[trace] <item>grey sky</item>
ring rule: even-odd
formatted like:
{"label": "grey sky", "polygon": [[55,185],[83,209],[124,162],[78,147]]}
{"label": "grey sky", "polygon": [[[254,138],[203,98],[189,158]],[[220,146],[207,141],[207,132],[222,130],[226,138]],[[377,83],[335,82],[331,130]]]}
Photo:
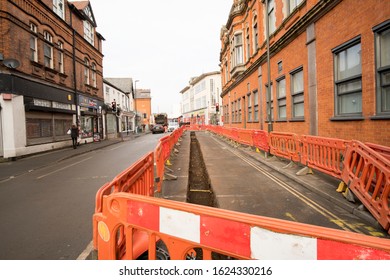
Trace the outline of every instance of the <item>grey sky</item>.
{"label": "grey sky", "polygon": [[219,71],[220,37],[220,32],[222,25],[226,24],[233,0],[147,0],[90,0],[94,15],[98,25],[97,30],[107,40],[103,42],[103,55],[104,77],[130,77],[138,81],[137,88],[150,88],[152,95],[152,112],[179,113],[180,92],[188,83],[190,78],[208,72]]}

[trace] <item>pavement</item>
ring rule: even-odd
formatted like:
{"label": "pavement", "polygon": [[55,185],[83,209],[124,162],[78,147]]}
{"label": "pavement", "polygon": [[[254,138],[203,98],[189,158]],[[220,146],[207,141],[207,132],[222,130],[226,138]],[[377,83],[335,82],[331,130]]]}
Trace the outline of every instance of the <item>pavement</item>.
{"label": "pavement", "polygon": [[[381,228],[378,223],[373,217],[360,203],[348,201],[342,194],[336,191],[341,181],[318,171],[307,173],[302,172],[304,166],[257,151],[253,148],[235,143],[222,137],[209,132],[196,131],[196,137],[200,145],[207,170],[216,199],[219,208],[259,215],[265,207],[272,207],[277,203],[285,203],[280,196],[284,196],[276,188],[268,193],[264,194],[264,188],[260,186],[274,184],[276,183],[248,167],[248,163],[254,167],[277,175],[281,181],[292,181],[304,187],[309,191],[318,195],[350,213],[358,217],[374,227]],[[190,140],[190,131],[186,131],[176,147],[177,151],[171,155],[168,173],[176,176],[177,180],[170,180],[171,176],[167,176],[163,184],[161,196],[167,199],[185,202],[188,189],[188,179]]]}

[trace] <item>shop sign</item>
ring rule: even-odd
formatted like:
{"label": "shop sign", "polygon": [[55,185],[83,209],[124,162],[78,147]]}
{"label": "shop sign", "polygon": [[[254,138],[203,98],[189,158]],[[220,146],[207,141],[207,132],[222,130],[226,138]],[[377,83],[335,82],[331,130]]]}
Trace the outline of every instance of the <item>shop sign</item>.
{"label": "shop sign", "polygon": [[95,99],[90,98],[79,95],[79,105],[83,107],[85,107],[97,109],[98,108],[97,104],[97,100]]}
{"label": "shop sign", "polygon": [[33,103],[35,106],[46,107],[51,108],[52,106],[52,105],[51,101],[39,99],[35,99],[34,97],[33,102]]}
{"label": "shop sign", "polygon": [[52,107],[58,109],[71,110],[71,106],[72,108],[71,104],[67,104],[53,101],[52,103]]}

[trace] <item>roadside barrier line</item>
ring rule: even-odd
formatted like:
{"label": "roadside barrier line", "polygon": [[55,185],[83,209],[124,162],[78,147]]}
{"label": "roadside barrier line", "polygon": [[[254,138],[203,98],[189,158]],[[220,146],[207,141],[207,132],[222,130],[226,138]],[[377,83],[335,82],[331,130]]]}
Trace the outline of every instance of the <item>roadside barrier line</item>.
{"label": "roadside barrier line", "polygon": [[79,164],[92,158],[93,157],[89,157],[89,158],[84,159],[80,161],[74,163],[66,166],[64,167],[48,173],[44,175],[38,177],[35,179],[39,179],[38,180],[51,175],[58,172],[66,169],[75,165]]}
{"label": "roadside barrier line", "polygon": [[77,258],[76,260],[86,260],[93,250],[93,241],[91,241],[84,250]]}
{"label": "roadside barrier line", "polygon": [[[228,150],[235,155],[270,179],[299,199],[314,210],[325,217],[331,222],[335,224],[341,228],[347,231],[352,231],[364,234],[354,226],[346,222],[342,219],[336,215],[307,197],[300,193],[284,182],[275,176],[269,173],[264,169],[260,167],[256,164],[229,147]],[[218,140],[213,137],[214,141],[218,142]]]}

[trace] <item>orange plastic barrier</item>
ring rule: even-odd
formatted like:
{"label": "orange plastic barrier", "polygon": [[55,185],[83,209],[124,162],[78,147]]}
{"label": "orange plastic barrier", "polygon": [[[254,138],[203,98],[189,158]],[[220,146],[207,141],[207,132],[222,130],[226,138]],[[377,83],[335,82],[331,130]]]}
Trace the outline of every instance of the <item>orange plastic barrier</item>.
{"label": "orange plastic barrier", "polygon": [[155,156],[156,176],[156,182],[157,192],[161,192],[162,183],[164,178],[165,167],[165,163],[169,158],[173,148],[178,141],[182,134],[185,128],[181,127],[172,132],[170,135],[161,138],[158,143],[154,151]]}
{"label": "orange plastic barrier", "polygon": [[300,141],[297,135],[292,133],[271,132],[269,135],[270,153],[274,155],[288,159],[296,162],[300,162]]}
{"label": "orange plastic barrier", "polygon": [[237,129],[238,135],[238,137],[237,142],[241,144],[247,145],[253,147],[254,145],[253,140],[253,136],[254,130],[244,129]]}
{"label": "orange plastic barrier", "polygon": [[315,169],[328,174],[337,178],[341,178],[342,166],[342,162],[345,156],[346,146],[348,142],[343,140],[330,138],[311,136],[304,135],[300,139],[302,144],[301,153],[301,163]]}
{"label": "orange plastic barrier", "polygon": [[102,200],[103,196],[108,195],[115,192],[125,192],[143,195],[148,196],[153,196],[154,192],[154,157],[152,152],[150,152],[126,169],[116,176],[111,182],[107,183],[101,187],[98,191],[96,195],[95,212],[101,212],[102,204]]}
{"label": "orange plastic barrier", "polygon": [[[98,259],[135,259],[141,254],[137,240],[143,240],[144,248],[148,249],[149,259],[156,259],[157,254],[156,241],[163,242],[171,260],[200,259],[221,259],[228,257],[239,259],[286,260],[290,259],[297,260],[354,260],[359,259],[390,260],[390,240],[349,232],[253,215],[197,205],[124,193],[117,193],[103,197],[103,212],[94,214],[98,229]],[[133,247],[137,244],[138,248]]]}
{"label": "orange plastic barrier", "polygon": [[160,193],[161,193],[162,187],[163,178],[165,166],[165,161],[163,152],[163,148],[161,142],[158,142],[157,147],[156,147],[154,152],[155,156],[156,179],[156,191]]}
{"label": "orange plastic barrier", "polygon": [[352,141],[348,147],[346,152],[345,165],[342,175],[343,181],[348,184],[350,189],[359,199],[377,220],[385,230],[390,231],[390,162],[384,157],[369,147],[358,141]]}
{"label": "orange plastic barrier", "polygon": [[365,145],[366,145],[372,149],[379,153],[388,160],[390,161],[390,147],[380,145],[372,143],[365,143]]}
{"label": "orange plastic barrier", "polygon": [[[154,196],[154,161],[153,152],[147,154],[135,163],[115,177],[112,181],[102,186],[98,191],[96,195],[95,206],[95,214],[103,212],[103,198],[115,193],[132,193],[147,196]],[[98,226],[95,218],[93,221],[93,240],[94,248],[97,249],[97,238]]]}
{"label": "orange plastic barrier", "polygon": [[269,152],[270,146],[269,148],[268,134],[266,131],[260,130],[255,130],[253,134],[253,146],[263,151],[268,152]]}

